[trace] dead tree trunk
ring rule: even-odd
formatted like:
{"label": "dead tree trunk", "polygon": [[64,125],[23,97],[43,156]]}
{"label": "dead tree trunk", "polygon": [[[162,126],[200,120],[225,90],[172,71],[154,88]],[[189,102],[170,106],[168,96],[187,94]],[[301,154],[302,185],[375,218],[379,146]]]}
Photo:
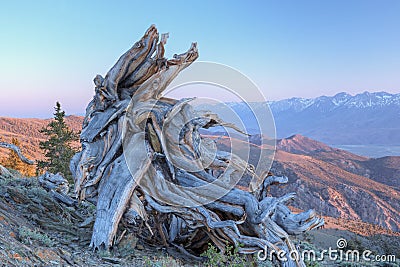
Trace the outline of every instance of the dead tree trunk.
{"label": "dead tree trunk", "polygon": [[[162,93],[179,72],[190,65],[198,56],[196,44],[192,44],[187,52],[168,60],[163,56],[167,35],[161,35],[161,41],[155,26],[151,26],[142,38],[117,61],[104,78],[98,74],[95,78],[95,96],[88,105],[81,135],[82,151],[75,155],[71,162],[71,170],[75,179],[75,192],[80,200],[86,199],[97,204],[97,211],[91,244],[95,248],[112,246],[120,221],[124,214],[133,221],[142,219],[152,234],[158,233],[164,244],[170,244],[192,254],[198,254],[210,241],[224,252],[226,241],[240,247],[238,252],[250,254],[265,248],[289,252],[296,249],[289,238],[289,234],[297,234],[321,225],[323,221],[311,211],[293,215],[284,203],[293,198],[292,194],[277,198],[265,196],[267,188],[273,184],[287,182],[284,178],[265,175],[261,189],[252,193],[236,188],[230,189],[221,179],[238,180],[242,174],[255,175],[248,163],[226,152],[218,152],[212,157],[209,145],[212,141],[199,135],[198,129],[219,125],[230,126],[223,122],[214,114],[202,113],[199,119],[194,118],[189,99],[177,100],[163,97]],[[304,266],[304,262],[290,259],[281,266]],[[225,192],[221,198],[209,201],[218,192]]]}
{"label": "dead tree trunk", "polygon": [[23,162],[29,165],[34,165],[35,163],[35,162],[26,158],[22,153],[19,147],[13,144],[6,143],[4,142],[0,142],[0,147],[1,147],[13,150],[18,156],[21,160]]}

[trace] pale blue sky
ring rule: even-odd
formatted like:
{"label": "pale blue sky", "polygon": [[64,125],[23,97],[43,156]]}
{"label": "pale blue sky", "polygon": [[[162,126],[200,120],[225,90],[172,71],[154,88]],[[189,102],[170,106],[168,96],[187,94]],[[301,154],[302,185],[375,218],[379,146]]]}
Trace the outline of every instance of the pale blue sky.
{"label": "pale blue sky", "polygon": [[50,117],[55,101],[60,101],[68,114],[82,114],[94,91],[92,80],[97,73],[104,75],[119,57],[124,52],[142,35],[149,25],[156,24],[160,32],[170,32],[167,47],[167,56],[185,51],[192,41],[197,41],[200,53],[200,60],[223,63],[240,70],[256,82],[270,101],[294,96],[309,97],[334,94],[341,91],[356,93],[367,90],[400,93],[400,1],[379,0],[347,1],[202,1],[70,1],[1,1],[0,6],[0,91],[0,116],[37,117]]}

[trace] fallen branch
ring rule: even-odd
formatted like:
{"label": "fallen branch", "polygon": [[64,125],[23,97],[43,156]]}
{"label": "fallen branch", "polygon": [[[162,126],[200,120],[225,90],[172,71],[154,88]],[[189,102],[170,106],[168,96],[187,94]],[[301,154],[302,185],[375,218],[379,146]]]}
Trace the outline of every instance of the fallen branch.
{"label": "fallen branch", "polygon": [[1,147],[13,150],[18,156],[21,160],[23,162],[29,165],[34,165],[35,163],[35,161],[30,160],[25,157],[22,153],[19,147],[13,144],[6,143],[4,142],[0,142],[0,147]]}

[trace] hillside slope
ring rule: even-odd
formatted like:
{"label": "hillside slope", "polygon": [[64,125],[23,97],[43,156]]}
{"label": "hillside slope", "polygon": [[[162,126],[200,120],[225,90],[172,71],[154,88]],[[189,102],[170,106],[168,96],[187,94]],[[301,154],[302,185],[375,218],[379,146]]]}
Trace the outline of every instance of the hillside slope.
{"label": "hillside slope", "polygon": [[355,219],[360,219],[366,222],[377,224],[396,231],[400,231],[400,193],[395,189],[366,177],[351,173],[331,163],[325,162],[309,156],[292,154],[278,150],[276,154],[275,161],[272,170],[275,174],[283,174],[287,175],[289,179],[289,183],[287,187],[273,189],[270,193],[279,195],[288,192],[296,192],[298,196],[294,202],[294,206],[303,209],[313,208],[318,212],[328,216]]}
{"label": "hillside slope", "polygon": [[[289,181],[287,186],[271,188],[271,194],[277,196],[292,192],[298,193],[293,206],[302,210],[313,209],[323,215],[358,220],[382,226],[395,231],[400,231],[400,190],[398,190],[400,165],[396,165],[400,157],[389,157],[378,159],[372,159],[355,155],[349,152],[328,146],[322,143],[300,135],[295,135],[285,139],[278,140],[274,161],[271,170],[276,175],[284,175],[288,177]],[[221,149],[229,151],[231,143],[237,148],[248,146],[243,140],[220,138],[218,142]],[[251,144],[250,163],[255,164],[257,160],[257,150],[262,149],[257,144]]]}
{"label": "hillside slope", "polygon": [[330,147],[322,143],[300,135],[295,135],[286,139],[282,139],[277,142],[277,151],[272,171],[278,174],[286,174],[289,178],[289,185],[285,188],[275,189],[274,193],[281,193],[294,191],[301,196],[295,200],[295,206],[303,209],[314,208],[319,212],[328,216],[355,219],[359,219],[366,222],[377,224],[396,231],[400,231],[400,192],[399,188],[400,176],[400,165],[397,165],[400,157],[388,157],[377,159],[371,159],[352,154],[346,151]]}
{"label": "hillside slope", "polygon": [[[114,248],[110,252],[102,251],[96,253],[89,246],[93,221],[91,217],[94,211],[93,206],[85,201],[77,205],[68,206],[55,200],[50,193],[40,187],[37,177],[27,179],[14,176],[0,167],[0,266],[7,266],[149,266],[163,266],[180,267],[209,266],[206,262],[183,261],[183,255],[173,248],[169,248],[160,250],[150,245],[144,234],[147,230],[146,227],[141,226],[143,236],[134,234],[130,230],[120,233],[127,224],[123,222],[119,234],[119,240]],[[330,247],[336,247],[336,241],[340,238],[346,238],[350,248],[370,249],[382,255],[395,255],[399,258],[400,233],[395,233],[363,222],[338,218],[324,217],[326,222],[326,229],[316,229],[294,238],[294,242],[302,249],[312,249],[317,252]],[[318,262],[318,266],[334,266],[332,261],[326,260],[322,262]]]}
{"label": "hillside slope", "polygon": [[[184,266],[180,261],[166,256],[166,251],[161,251],[149,246],[144,240],[136,236],[130,231],[118,233],[120,238],[112,251],[101,251],[95,252],[89,245],[91,239],[95,206],[85,201],[68,205],[56,200],[51,193],[40,186],[37,177],[29,178],[22,178],[15,172],[11,173],[0,165],[0,266],[91,266],[95,267],[118,266],[169,266],[173,267]],[[171,250],[170,254],[178,252]]]}
{"label": "hillside slope", "polygon": [[[44,140],[46,138],[42,133],[38,132],[52,120],[48,119],[36,119],[14,118],[0,117],[0,137],[6,142],[11,142],[12,138],[18,138],[21,144],[21,149],[24,154],[29,158],[38,160],[43,158],[42,152],[39,148],[39,142]],[[80,131],[82,127],[83,117],[77,116],[66,116],[65,120],[67,124],[70,128],[76,132]],[[0,159],[6,156],[8,152],[6,149],[0,149]]]}

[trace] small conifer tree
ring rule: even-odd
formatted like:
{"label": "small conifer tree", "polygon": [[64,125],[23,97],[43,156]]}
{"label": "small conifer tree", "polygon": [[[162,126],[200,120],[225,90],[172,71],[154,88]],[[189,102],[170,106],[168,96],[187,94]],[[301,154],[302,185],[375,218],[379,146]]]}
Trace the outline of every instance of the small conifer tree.
{"label": "small conifer tree", "polygon": [[47,140],[39,143],[40,147],[44,152],[45,160],[38,162],[38,169],[48,171],[52,173],[56,173],[60,172],[68,181],[72,183],[73,179],[69,169],[69,164],[72,157],[77,151],[72,147],[72,143],[78,141],[78,135],[71,130],[66,124],[64,119],[65,117],[65,112],[61,110],[61,106],[58,101],[55,108],[54,119],[47,126],[39,131],[47,136]]}

